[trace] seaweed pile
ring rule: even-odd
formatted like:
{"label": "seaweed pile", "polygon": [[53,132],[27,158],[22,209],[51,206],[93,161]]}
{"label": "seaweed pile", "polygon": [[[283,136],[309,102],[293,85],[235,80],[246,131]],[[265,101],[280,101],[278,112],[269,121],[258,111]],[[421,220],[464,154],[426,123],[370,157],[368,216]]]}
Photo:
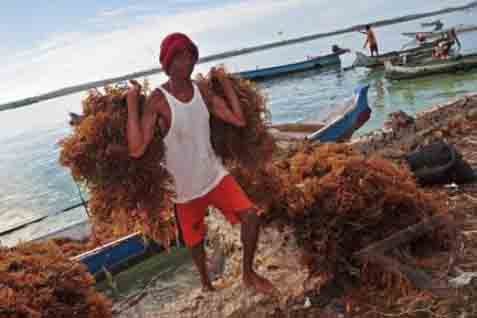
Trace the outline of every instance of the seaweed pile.
{"label": "seaweed pile", "polygon": [[94,289],[94,278],[87,271],[85,265],[69,260],[53,242],[47,243],[32,243],[22,244],[13,248],[6,248],[0,247],[0,318],[59,318],[74,317],[83,318],[107,318],[112,317],[112,304],[108,299]]}
{"label": "seaweed pile", "polygon": [[[313,272],[322,275],[325,271],[330,278],[344,273],[359,277],[361,286],[371,286],[402,294],[413,288],[411,283],[404,274],[369,260],[364,261],[356,258],[356,254],[371,244],[382,240],[409,227],[429,219],[434,216],[444,216],[451,220],[443,196],[425,191],[418,187],[412,174],[406,166],[399,166],[388,160],[376,157],[367,158],[344,144],[326,144],[315,146],[305,144],[294,153],[283,159],[275,161],[265,174],[254,176],[255,187],[247,186],[246,191],[251,197],[260,199],[262,185],[269,197],[269,204],[265,215],[272,220],[280,220],[293,225],[298,242],[304,252],[304,260]],[[456,234],[445,223],[441,226],[426,233],[418,240],[393,249],[387,255],[403,262],[418,257],[419,250],[431,247],[435,249],[450,250]]]}

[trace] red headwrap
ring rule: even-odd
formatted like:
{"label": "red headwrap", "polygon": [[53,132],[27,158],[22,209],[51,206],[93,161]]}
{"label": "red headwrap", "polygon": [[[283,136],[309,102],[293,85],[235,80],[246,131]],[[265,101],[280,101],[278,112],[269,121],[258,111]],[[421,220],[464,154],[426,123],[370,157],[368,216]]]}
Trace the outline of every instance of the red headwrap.
{"label": "red headwrap", "polygon": [[173,33],[165,37],[161,44],[160,57],[160,62],[167,75],[168,71],[167,71],[174,56],[174,55],[183,50],[189,49],[197,62],[199,54],[197,46],[184,34],[180,33]]}

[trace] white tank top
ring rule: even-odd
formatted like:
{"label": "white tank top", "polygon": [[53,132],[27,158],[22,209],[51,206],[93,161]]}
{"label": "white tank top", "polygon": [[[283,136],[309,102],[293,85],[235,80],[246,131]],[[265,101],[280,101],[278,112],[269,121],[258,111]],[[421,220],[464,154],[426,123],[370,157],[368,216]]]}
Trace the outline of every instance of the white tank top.
{"label": "white tank top", "polygon": [[228,173],[214,151],[211,144],[210,135],[209,111],[196,84],[192,82],[193,88],[193,96],[190,102],[184,103],[180,101],[161,87],[158,88],[163,92],[169,105],[171,113],[171,121],[169,130],[164,139],[165,147],[166,145],[165,160],[166,168],[172,176],[174,180],[176,195],[175,202],[180,203],[184,203],[204,195],[211,191],[222,179]]}

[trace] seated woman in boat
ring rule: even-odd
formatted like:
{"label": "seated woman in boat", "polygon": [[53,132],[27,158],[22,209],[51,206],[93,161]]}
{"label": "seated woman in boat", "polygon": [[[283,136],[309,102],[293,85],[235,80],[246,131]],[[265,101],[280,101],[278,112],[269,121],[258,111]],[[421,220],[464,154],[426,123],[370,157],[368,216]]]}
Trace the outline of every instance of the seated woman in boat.
{"label": "seated woman in boat", "polygon": [[418,32],[417,34],[416,32],[416,40],[418,43],[419,44],[423,44],[427,39],[427,37],[422,33]]}
{"label": "seated woman in boat", "polygon": [[448,40],[441,40],[434,45],[432,53],[432,57],[435,59],[448,59],[451,46],[451,45]]}

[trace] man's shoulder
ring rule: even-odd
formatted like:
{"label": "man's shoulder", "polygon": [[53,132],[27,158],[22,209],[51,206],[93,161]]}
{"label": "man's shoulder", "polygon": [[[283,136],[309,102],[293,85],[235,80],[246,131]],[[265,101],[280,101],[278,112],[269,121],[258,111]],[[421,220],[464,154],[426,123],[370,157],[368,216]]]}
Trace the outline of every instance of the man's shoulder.
{"label": "man's shoulder", "polygon": [[153,90],[149,96],[149,103],[154,110],[160,113],[164,112],[168,107],[168,104],[167,99],[165,95],[161,89],[157,88]]}

